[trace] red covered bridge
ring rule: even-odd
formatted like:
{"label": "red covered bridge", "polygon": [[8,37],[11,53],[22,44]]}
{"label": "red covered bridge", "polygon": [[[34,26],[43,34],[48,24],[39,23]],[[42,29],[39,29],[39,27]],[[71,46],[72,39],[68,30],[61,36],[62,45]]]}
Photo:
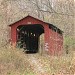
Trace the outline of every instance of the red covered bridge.
{"label": "red covered bridge", "polygon": [[38,19],[28,15],[28,16],[8,26],[12,27],[11,28],[11,43],[17,45],[17,44],[20,45],[21,49],[24,45],[25,46],[27,50],[31,51],[38,52],[38,50],[39,38],[42,33],[44,33],[44,37],[45,41],[44,39],[45,43],[44,46],[44,50],[51,54],[51,55],[60,54],[62,52],[63,44],[63,37],[62,33],[63,33],[60,29],[53,25],[42,21]]}

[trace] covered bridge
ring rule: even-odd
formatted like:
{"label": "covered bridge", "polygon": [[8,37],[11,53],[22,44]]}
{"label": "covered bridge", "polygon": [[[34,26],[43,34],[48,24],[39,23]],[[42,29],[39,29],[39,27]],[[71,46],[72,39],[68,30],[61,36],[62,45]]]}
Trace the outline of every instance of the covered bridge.
{"label": "covered bridge", "polygon": [[44,50],[50,54],[52,55],[59,54],[62,52],[63,44],[63,37],[62,33],[63,33],[60,29],[53,25],[42,21],[38,19],[28,15],[29,16],[27,16],[24,18],[8,26],[12,27],[11,28],[11,43],[17,45],[21,48],[25,47],[27,51],[28,50],[30,52],[38,52],[39,50],[38,46],[39,48],[39,38],[42,33],[44,33],[44,42],[45,40],[44,46]]}

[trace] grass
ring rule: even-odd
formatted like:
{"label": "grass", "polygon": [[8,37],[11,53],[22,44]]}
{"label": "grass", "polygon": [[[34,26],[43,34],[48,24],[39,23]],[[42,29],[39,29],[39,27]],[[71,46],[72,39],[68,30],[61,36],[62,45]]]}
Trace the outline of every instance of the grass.
{"label": "grass", "polygon": [[8,46],[4,48],[0,48],[0,75],[41,75],[37,73],[33,70],[38,67],[34,66],[36,67],[34,69],[33,64],[31,66],[31,62],[29,60],[29,56],[34,56],[38,61],[40,63],[43,65],[43,69],[44,69],[46,73],[45,75],[60,74],[58,73],[65,75],[68,73],[69,75],[73,75],[71,74],[75,73],[75,53],[73,52],[67,55],[57,56],[50,56],[45,54],[41,55],[40,54],[28,55],[24,53],[22,49],[18,49]]}
{"label": "grass", "polygon": [[[0,49],[0,75],[24,75],[25,72],[27,73],[27,71],[31,71],[32,73],[30,65],[29,65],[29,62],[27,61],[27,58],[25,57],[25,54],[23,53],[23,50],[19,50],[20,49],[12,48],[12,47],[11,48],[2,48]],[[26,59],[25,58],[26,58]]]}
{"label": "grass", "polygon": [[73,48],[74,47],[75,49],[75,38],[74,38],[71,36],[65,36],[64,39],[64,44],[65,48],[67,45],[69,49],[69,47]]}

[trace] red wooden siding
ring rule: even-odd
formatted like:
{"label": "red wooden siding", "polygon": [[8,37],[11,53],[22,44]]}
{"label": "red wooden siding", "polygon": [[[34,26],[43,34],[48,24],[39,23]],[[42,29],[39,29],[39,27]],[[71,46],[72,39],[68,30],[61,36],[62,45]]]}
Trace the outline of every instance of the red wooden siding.
{"label": "red wooden siding", "polygon": [[45,42],[45,50],[47,51],[52,55],[58,54],[59,52],[59,55],[62,51],[63,43],[63,36],[49,28],[49,25],[46,23],[42,21],[37,19],[30,16],[27,16],[27,17],[15,23],[10,25],[11,29],[11,40],[12,44],[16,44],[17,39],[17,35],[16,30],[18,26],[23,25],[27,25],[31,24],[29,25],[34,24],[32,25],[37,24],[41,24],[44,28],[44,32],[45,36],[44,34]]}
{"label": "red wooden siding", "polygon": [[53,56],[54,53],[54,55],[61,54],[62,53],[63,43],[63,36],[58,33],[53,31],[53,30],[50,29],[49,32],[50,37],[49,38],[50,43],[49,44],[50,48],[50,52]]}

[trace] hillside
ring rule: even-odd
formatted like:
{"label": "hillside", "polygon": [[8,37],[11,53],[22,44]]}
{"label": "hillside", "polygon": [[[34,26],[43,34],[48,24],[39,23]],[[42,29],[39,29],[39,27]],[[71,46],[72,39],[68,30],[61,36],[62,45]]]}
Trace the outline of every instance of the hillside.
{"label": "hillside", "polygon": [[57,56],[50,56],[46,54],[42,54],[42,55],[38,53],[36,54],[25,54],[22,49],[18,49],[8,46],[9,47],[1,48],[0,49],[0,75],[74,75],[75,71],[75,62],[74,64],[75,60],[75,54],[74,52],[72,56],[72,53],[67,55]]}
{"label": "hillside", "polygon": [[[0,75],[75,75],[75,20],[75,0],[0,0]],[[9,45],[11,37],[11,30],[9,26],[11,24],[27,16],[28,15],[30,15],[45,22],[52,24],[57,27],[63,31],[63,54],[60,56],[50,56],[44,52],[44,33],[41,38],[40,36],[40,41],[39,46],[40,52],[35,54],[26,54],[23,49],[15,48],[14,47]]]}

